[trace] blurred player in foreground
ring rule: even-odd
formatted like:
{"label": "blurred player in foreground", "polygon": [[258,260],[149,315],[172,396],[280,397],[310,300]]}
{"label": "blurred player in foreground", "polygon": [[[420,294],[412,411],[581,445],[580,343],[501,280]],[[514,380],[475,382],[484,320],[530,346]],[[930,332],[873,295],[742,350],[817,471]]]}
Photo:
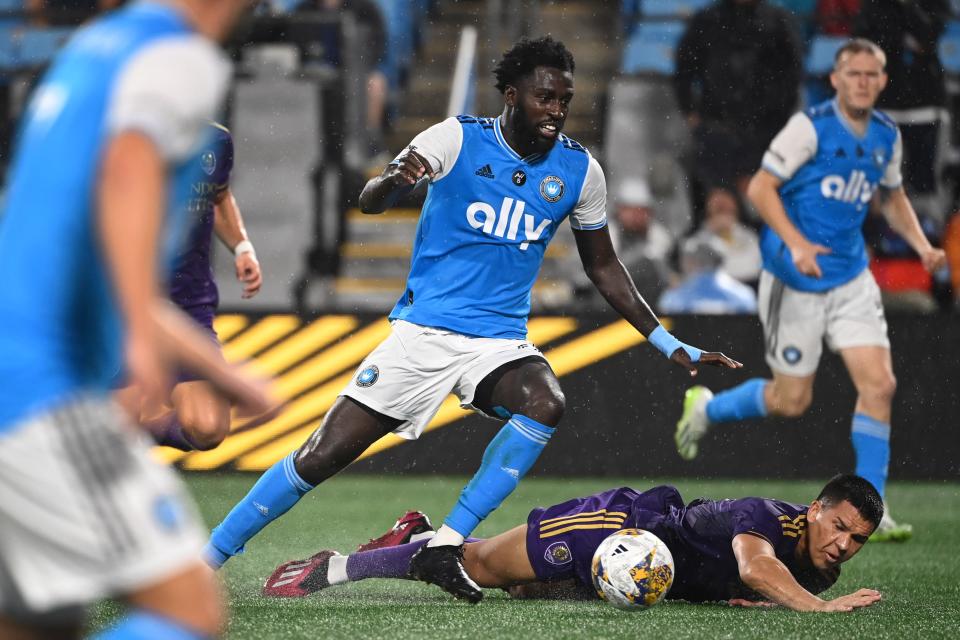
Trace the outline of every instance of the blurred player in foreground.
{"label": "blurred player in foreground", "polygon": [[267,524],[290,509],[304,494],[346,466],[390,431],[406,439],[416,439],[451,392],[464,404],[506,423],[485,450],[480,467],[433,540],[413,561],[414,574],[464,600],[478,602],[483,593],[463,571],[461,557],[464,538],[513,491],[543,450],[562,418],[566,403],[556,376],[538,349],[526,339],[531,292],[548,243],[564,220],[569,218],[586,273],[611,305],[664,355],[694,374],[698,365],[742,366],[720,353],[708,353],[681,343],[660,325],[615,254],[606,223],[606,190],[602,169],[583,146],[561,134],[573,95],[573,57],[563,44],[548,37],[521,41],[506,52],[494,71],[505,104],[499,118],[452,117],[424,131],[377,177],[367,182],[358,203],[366,213],[382,213],[421,180],[429,180],[429,193],[420,218],[407,287],[390,315],[393,333],[362,362],[356,375],[307,442],[271,468],[213,532],[207,551],[212,566],[220,566]]}
{"label": "blurred player in foreground", "polygon": [[[723,601],[746,606],[777,604],[798,611],[849,611],[879,602],[881,594],[868,588],[827,601],[815,596],[833,585],[840,576],[840,565],[855,556],[882,518],[883,503],[871,484],[858,476],[840,475],[832,479],[809,506],[755,497],[717,501],[698,498],[685,506],[679,492],[672,486],[660,486],[641,493],[625,487],[531,511],[526,523],[490,539],[467,541],[463,560],[467,572],[480,586],[508,588],[515,597],[597,597],[591,583],[591,562],[596,548],[613,531],[632,528],[649,530],[666,543],[675,561],[675,578],[667,598],[694,602]],[[308,560],[285,562],[266,580],[264,595],[278,597],[304,596],[330,586],[372,578],[409,578],[409,559],[429,538],[429,532],[411,536],[413,522],[430,525],[423,515],[410,514],[385,536],[364,546],[367,550],[345,556],[324,550]],[[414,536],[418,541],[401,544]]]}
{"label": "blurred player in foreground", "polygon": [[[190,185],[190,197],[187,205],[188,224],[192,226],[185,248],[178,257],[170,281],[170,299],[197,322],[215,345],[219,343],[212,323],[220,300],[211,259],[211,242],[214,233],[234,255],[236,275],[243,287],[242,297],[251,298],[259,292],[262,282],[260,266],[245,229],[239,207],[230,189],[230,178],[234,160],[234,145],[230,132],[220,124],[210,122],[205,133],[207,140],[199,156],[198,179]],[[169,399],[158,406],[144,403],[138,388],[130,387],[120,392],[119,399],[132,415],[139,415],[140,422],[151,431],[159,444],[187,451],[212,449],[223,441],[230,428],[230,404],[210,382],[185,369],[179,372]]]}
{"label": "blurred player in foreground", "polygon": [[[929,245],[901,183],[901,136],[894,122],[873,107],[886,82],[885,55],[873,42],[854,38],[838,50],[831,79],[836,98],[795,115],[773,141],[747,192],[765,222],[761,246],[764,270],[759,284],[760,312],[766,343],[766,361],[773,371],[773,380],[755,378],[715,396],[702,385],[688,390],[675,438],[683,459],[695,458],[700,440],[712,424],[774,415],[800,417],[812,403],[812,389],[825,338],[830,348],[840,353],[858,394],[851,427],[857,474],[868,479],[884,497],[888,471],[891,410],[896,384],[880,293],[870,271],[861,227],[877,187],[887,196],[884,212],[891,225],[919,255],[931,273],[945,265],[944,252]],[[903,540],[911,536],[912,527],[896,523],[887,510],[875,536],[879,540]]]}
{"label": "blurred player in foreground", "polygon": [[119,369],[151,399],[166,398],[173,365],[188,367],[211,380],[219,392],[251,414],[267,411],[270,404],[264,385],[227,366],[193,322],[161,297],[157,264],[172,263],[189,184],[198,165],[194,157],[206,122],[214,116],[229,82],[230,64],[213,41],[223,39],[248,3],[244,0],[174,0],[134,3],[77,31],[34,92],[22,126],[0,223],[0,266],[7,278],[0,301],[0,638],[78,637],[82,630],[85,606],[105,597],[121,597],[131,608],[104,637],[190,639],[218,635],[225,611],[216,581],[200,558],[202,531],[189,498],[172,471],[152,461],[148,439],[112,402],[111,386]]}

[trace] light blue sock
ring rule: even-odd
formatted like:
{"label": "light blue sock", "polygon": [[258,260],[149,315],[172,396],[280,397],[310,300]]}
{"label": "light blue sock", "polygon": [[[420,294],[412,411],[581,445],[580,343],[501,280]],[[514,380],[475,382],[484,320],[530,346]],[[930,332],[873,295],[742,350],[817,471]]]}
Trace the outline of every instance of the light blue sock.
{"label": "light blue sock", "polygon": [[91,640],[202,640],[208,636],[200,634],[166,617],[142,610],[131,612],[114,626],[91,637]]}
{"label": "light blue sock", "polygon": [[706,413],[710,423],[716,423],[738,421],[753,418],[765,417],[768,413],[764,398],[764,388],[769,381],[761,378],[753,378],[731,389],[719,393],[707,404]]}
{"label": "light blue sock", "polygon": [[885,487],[887,479],[890,454],[890,425],[879,421],[862,413],[857,413],[853,415],[851,438],[856,457],[856,474],[872,483],[882,498],[885,496]]}
{"label": "light blue sock", "polygon": [[505,498],[511,494],[521,479],[533,465],[555,430],[523,415],[514,414],[486,448],[480,468],[461,493],[457,503],[443,523],[465,537],[469,536],[479,523],[501,504]]}
{"label": "light blue sock", "polygon": [[204,557],[208,564],[215,569],[220,568],[231,556],[242,553],[245,543],[271,522],[282,515],[301,499],[313,487],[300,477],[294,466],[294,451],[265,472],[244,498],[235,506],[221,523],[212,531],[210,539],[204,550]]}

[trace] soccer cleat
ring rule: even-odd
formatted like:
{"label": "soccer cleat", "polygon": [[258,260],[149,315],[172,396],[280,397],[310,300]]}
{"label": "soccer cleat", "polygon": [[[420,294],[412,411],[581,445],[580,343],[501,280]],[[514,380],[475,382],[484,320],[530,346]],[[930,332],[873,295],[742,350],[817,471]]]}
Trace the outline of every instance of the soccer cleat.
{"label": "soccer cleat", "polygon": [[397,546],[411,542],[412,536],[434,530],[428,517],[420,511],[409,511],[399,518],[390,530],[379,537],[358,546],[357,552],[368,551],[381,548]]}
{"label": "soccer cleat", "polygon": [[686,390],[682,415],[677,424],[675,435],[677,450],[681,458],[688,461],[694,459],[698,452],[698,442],[707,432],[709,428],[709,421],[706,414],[706,405],[713,398],[713,394],[707,387],[697,385]]}
{"label": "soccer cleat", "polygon": [[323,550],[305,560],[297,560],[289,561],[278,566],[265,582],[262,591],[262,596],[282,598],[304,597],[330,586],[327,578],[330,557],[341,554],[331,550]]}
{"label": "soccer cleat", "polygon": [[479,603],[483,596],[482,592],[477,584],[469,577],[462,563],[463,553],[463,546],[445,545],[432,546],[423,546],[410,560],[410,576],[415,579],[438,586],[458,599],[465,600],[472,604]]}
{"label": "soccer cleat", "polygon": [[905,523],[897,523],[889,514],[889,509],[885,507],[885,511],[880,523],[869,539],[872,542],[904,542],[912,538],[913,526]]}

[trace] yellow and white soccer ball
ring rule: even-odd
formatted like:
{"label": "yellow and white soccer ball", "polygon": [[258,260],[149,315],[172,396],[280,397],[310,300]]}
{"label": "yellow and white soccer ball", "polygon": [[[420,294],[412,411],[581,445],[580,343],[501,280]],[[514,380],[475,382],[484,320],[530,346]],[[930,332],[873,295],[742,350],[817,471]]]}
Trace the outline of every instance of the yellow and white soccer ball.
{"label": "yellow and white soccer ball", "polygon": [[675,571],[672,554],[663,541],[651,532],[638,529],[623,529],[609,536],[598,546],[592,561],[592,578],[594,587],[600,598],[621,609],[636,610],[648,608],[660,602],[666,595],[672,585]]}

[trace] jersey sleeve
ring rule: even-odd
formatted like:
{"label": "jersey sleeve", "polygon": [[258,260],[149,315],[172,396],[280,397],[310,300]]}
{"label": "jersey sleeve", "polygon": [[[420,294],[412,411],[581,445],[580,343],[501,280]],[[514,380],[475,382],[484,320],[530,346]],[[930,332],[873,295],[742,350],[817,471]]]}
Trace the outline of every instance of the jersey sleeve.
{"label": "jersey sleeve", "polygon": [[813,158],[817,150],[817,134],[811,119],[803,112],[794,115],[772,141],[762,160],[762,168],[784,181],[789,180],[801,166]]}
{"label": "jersey sleeve", "polygon": [[901,165],[902,167],[902,137],[898,128],[896,138],[890,160],[886,167],[883,175],[880,181],[881,186],[888,189],[898,189],[902,184]]}
{"label": "jersey sleeve", "polygon": [[167,161],[184,160],[193,150],[209,121],[213,120],[227,88],[230,67],[226,59],[216,46],[199,36],[185,36],[162,40],[147,46],[132,56],[120,73],[107,113],[107,129],[112,134],[135,130],[150,137]]}
{"label": "jersey sleeve", "polygon": [[459,155],[463,140],[463,129],[457,118],[451,117],[425,130],[416,136],[410,144],[393,160],[393,164],[397,164],[402,156],[406,154],[408,150],[412,150],[427,160],[435,175],[434,181],[441,179],[451,171]]}
{"label": "jersey sleeve", "polygon": [[570,216],[570,226],[576,230],[593,230],[602,228],[607,225],[606,214],[606,185],[604,173],[598,162],[590,155],[585,178],[581,190],[579,198]]}
{"label": "jersey sleeve", "polygon": [[783,540],[784,534],[784,526],[781,516],[785,515],[769,501],[761,498],[748,498],[739,501],[740,507],[735,514],[733,520],[733,537],[743,533],[754,535],[768,541],[776,551]]}

